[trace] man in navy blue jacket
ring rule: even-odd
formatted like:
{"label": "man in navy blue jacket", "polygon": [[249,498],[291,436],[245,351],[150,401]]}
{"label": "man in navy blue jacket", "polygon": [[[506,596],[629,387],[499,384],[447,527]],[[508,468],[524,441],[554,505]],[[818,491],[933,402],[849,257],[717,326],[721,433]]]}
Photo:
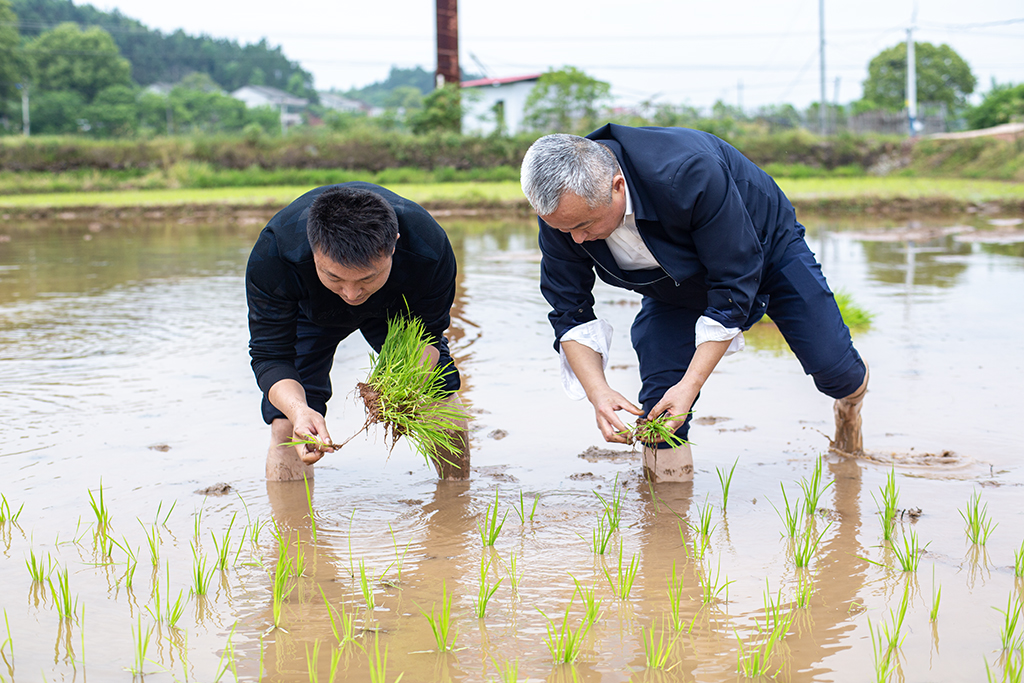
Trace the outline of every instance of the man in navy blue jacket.
{"label": "man in navy blue jacket", "polygon": [[[421,319],[431,342],[426,351],[433,365],[450,368],[443,381],[454,405],[461,406],[457,393],[461,378],[452,360],[445,334],[455,293],[456,260],[446,234],[425,209],[381,187],[360,181],[312,189],[274,216],[262,232],[251,253],[246,274],[252,366],[263,395],[262,418],[272,427],[266,466],[267,480],[291,480],[312,476],[312,466],[326,452],[310,446],[284,447],[279,445],[293,438],[318,437],[321,441],[331,442],[324,418],[331,392],[330,372],[338,342],[358,330],[378,353],[386,337],[388,319],[410,314]],[[441,477],[461,480],[469,475],[469,445],[464,423],[456,437],[460,452],[441,454],[443,462],[434,462]]]}
{"label": "man in navy blue jacket", "polygon": [[[549,316],[563,361],[563,383],[571,395],[588,398],[595,408],[598,425],[607,442],[625,442],[619,409],[638,415],[673,415],[678,437],[687,438],[691,409],[705,381],[724,355],[742,349],[742,333],[768,312],[819,390],[835,399],[836,433],[833,448],[850,453],[862,452],[860,408],[867,386],[867,368],[856,350],[791,204],[771,178],[736,150],[712,134],[679,128],[634,128],[609,124],[586,136],[550,135],[539,139],[528,151],[522,166],[522,189],[540,217],[541,291],[553,309]],[[638,356],[642,383],[639,409],[608,385],[604,375],[611,329],[594,315],[592,290],[596,273],[605,282],[643,294],[642,307],[632,326],[631,339]],[[659,480],[691,480],[692,455],[688,444],[674,449],[661,442],[658,449],[644,448],[645,470]]]}

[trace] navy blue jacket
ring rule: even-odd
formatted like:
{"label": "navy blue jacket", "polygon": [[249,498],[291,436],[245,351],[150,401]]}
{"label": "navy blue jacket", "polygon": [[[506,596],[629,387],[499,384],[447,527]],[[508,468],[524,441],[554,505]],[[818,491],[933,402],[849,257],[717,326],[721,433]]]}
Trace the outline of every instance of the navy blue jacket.
{"label": "navy blue jacket", "polygon": [[771,178],[726,142],[706,132],[677,128],[633,128],[610,123],[587,136],[609,148],[617,158],[628,187],[639,233],[662,269],[627,271],[619,269],[604,239],[576,244],[570,235],[553,229],[540,219],[539,245],[542,251],[541,291],[553,309],[549,316],[557,341],[568,329],[595,319],[592,290],[596,273],[604,282],[700,312],[727,327],[747,329],[763,315],[769,295],[759,289],[766,275],[795,234],[803,235],[791,204]]}
{"label": "navy blue jacket", "polygon": [[379,186],[361,182],[350,182],[340,186],[364,189],[380,194],[394,209],[398,219],[400,236],[394,253],[390,274],[385,284],[360,306],[351,306],[324,286],[318,278],[306,230],[309,207],[319,194],[333,186],[319,187],[301,196],[273,217],[261,233],[251,253],[246,272],[246,291],[249,311],[250,353],[257,382],[265,394],[278,380],[287,379],[300,380],[295,364],[297,323],[300,311],[306,319],[321,327],[353,331],[370,319],[386,319],[408,312],[422,320],[427,333],[440,352],[440,362],[450,357],[447,341],[443,335],[450,323],[450,312],[456,289],[456,263],[453,251],[444,231],[424,208]]}

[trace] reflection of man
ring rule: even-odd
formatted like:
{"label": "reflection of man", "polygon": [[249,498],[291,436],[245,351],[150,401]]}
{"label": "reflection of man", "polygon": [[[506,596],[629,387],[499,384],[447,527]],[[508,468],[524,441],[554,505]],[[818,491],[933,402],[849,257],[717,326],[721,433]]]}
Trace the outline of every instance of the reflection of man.
{"label": "reflection of man", "polygon": [[[724,355],[743,349],[742,333],[768,312],[819,390],[836,399],[836,450],[861,452],[860,407],[867,386],[867,368],[852,345],[850,336],[790,203],[770,177],[725,142],[707,133],[684,129],[632,128],[609,124],[587,136],[551,135],[541,138],[529,149],[522,165],[522,189],[540,217],[541,289],[553,310],[549,316],[562,357],[566,388],[593,403],[599,427],[607,441],[622,442],[624,425],[616,413],[685,416],[673,422],[680,437],[687,438],[690,411],[705,381]],[[604,281],[645,295],[630,333],[642,376],[641,411],[608,385],[604,376],[611,330],[593,311],[595,272]],[[690,445],[674,448],[660,442],[657,449],[644,448],[645,467],[659,479],[692,479]]]}
{"label": "reflection of man", "polygon": [[[266,466],[268,480],[290,480],[312,475],[312,466],[325,452],[312,446],[283,447],[279,445],[293,438],[314,437],[331,442],[324,418],[332,389],[329,375],[337,345],[357,329],[378,353],[385,339],[389,318],[409,313],[421,319],[432,342],[426,351],[431,363],[451,368],[444,381],[452,403],[461,406],[457,393],[461,381],[443,334],[449,325],[455,290],[456,260],[444,231],[422,207],[376,185],[356,182],[318,188],[306,193],[273,217],[262,232],[250,256],[246,276],[252,366],[263,394],[262,417],[272,428]],[[464,479],[469,473],[469,449],[464,424],[456,439],[461,452],[440,454],[448,462],[438,465],[439,476]]]}

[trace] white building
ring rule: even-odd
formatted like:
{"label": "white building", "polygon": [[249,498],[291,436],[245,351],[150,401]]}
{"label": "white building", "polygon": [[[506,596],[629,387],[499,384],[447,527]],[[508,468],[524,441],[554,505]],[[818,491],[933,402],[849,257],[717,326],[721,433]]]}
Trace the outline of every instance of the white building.
{"label": "white building", "polygon": [[527,97],[542,74],[537,74],[505,78],[487,78],[462,82],[463,106],[462,129],[463,133],[492,134],[501,125],[504,133],[513,134],[522,132],[525,105]]}
{"label": "white building", "polygon": [[245,103],[247,108],[269,106],[279,110],[281,119],[282,132],[291,126],[302,122],[301,112],[309,103],[307,99],[297,97],[278,89],[267,86],[246,85],[231,93],[231,96]]}

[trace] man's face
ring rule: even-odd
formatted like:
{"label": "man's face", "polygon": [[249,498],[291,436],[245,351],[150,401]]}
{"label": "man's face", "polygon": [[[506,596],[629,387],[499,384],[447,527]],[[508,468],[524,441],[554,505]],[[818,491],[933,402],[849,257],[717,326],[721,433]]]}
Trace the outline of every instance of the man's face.
{"label": "man's face", "polygon": [[362,304],[385,284],[391,271],[393,252],[374,261],[369,267],[363,268],[342,265],[320,252],[314,250],[313,254],[318,276],[323,285],[353,307]]}
{"label": "man's face", "polygon": [[590,208],[584,199],[573,193],[567,193],[562,196],[556,209],[552,214],[540,216],[551,227],[569,235],[578,244],[588,241],[605,239],[621,225],[625,211],[625,182],[622,174],[613,177],[611,201],[607,204]]}

